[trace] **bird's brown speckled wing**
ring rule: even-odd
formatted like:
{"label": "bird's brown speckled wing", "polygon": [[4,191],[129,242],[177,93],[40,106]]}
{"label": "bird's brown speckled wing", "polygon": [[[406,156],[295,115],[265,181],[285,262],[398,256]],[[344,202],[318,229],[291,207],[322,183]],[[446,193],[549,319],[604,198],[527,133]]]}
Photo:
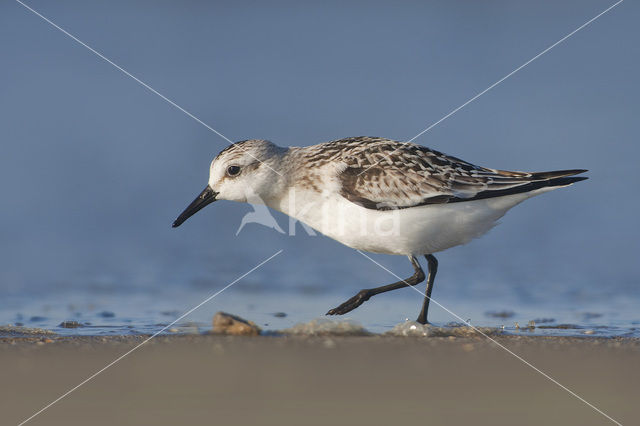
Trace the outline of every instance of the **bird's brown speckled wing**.
{"label": "bird's brown speckled wing", "polygon": [[565,185],[585,178],[561,178],[585,171],[578,170],[532,173],[504,171],[480,167],[451,156],[411,143],[403,143],[381,138],[357,137],[338,140],[317,146],[328,156],[327,160],[339,158],[347,166],[338,176],[341,186],[341,194],[344,198],[370,209],[386,210],[407,208],[424,205],[468,201],[530,191],[547,186]]}

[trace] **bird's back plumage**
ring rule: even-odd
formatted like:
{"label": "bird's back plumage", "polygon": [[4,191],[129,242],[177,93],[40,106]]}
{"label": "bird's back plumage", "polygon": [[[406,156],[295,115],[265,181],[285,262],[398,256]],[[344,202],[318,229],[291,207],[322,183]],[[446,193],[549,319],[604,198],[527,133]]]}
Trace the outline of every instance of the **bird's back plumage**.
{"label": "bird's back plumage", "polygon": [[344,165],[336,173],[340,183],[340,194],[348,200],[370,209],[402,209],[431,204],[462,202],[532,191],[546,187],[563,186],[585,179],[584,177],[569,177],[587,170],[566,170],[547,172],[521,172],[500,170],[478,166],[455,157],[415,144],[374,137],[351,137],[305,148],[308,163],[318,168],[329,162],[339,162]]}

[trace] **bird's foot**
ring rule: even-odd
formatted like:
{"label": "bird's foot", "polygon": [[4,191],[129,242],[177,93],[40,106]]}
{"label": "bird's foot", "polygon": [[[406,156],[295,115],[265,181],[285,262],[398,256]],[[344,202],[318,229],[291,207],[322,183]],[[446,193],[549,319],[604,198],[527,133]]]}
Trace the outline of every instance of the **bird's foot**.
{"label": "bird's foot", "polygon": [[431,324],[427,319],[426,314],[423,313],[422,312],[416,320],[416,322],[417,322],[424,325],[431,325]]}
{"label": "bird's foot", "polygon": [[335,308],[328,311],[325,315],[342,315],[347,313],[357,308],[371,297],[370,290],[362,290],[339,306]]}

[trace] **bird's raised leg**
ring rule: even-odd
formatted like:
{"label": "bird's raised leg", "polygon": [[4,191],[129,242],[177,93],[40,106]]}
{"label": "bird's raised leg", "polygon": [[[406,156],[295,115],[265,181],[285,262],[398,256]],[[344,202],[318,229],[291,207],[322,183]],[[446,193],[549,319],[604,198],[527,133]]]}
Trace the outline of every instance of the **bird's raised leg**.
{"label": "bird's raised leg", "polygon": [[426,257],[428,264],[428,272],[426,288],[425,294],[425,298],[423,304],[422,309],[418,317],[417,322],[424,324],[428,324],[427,318],[427,314],[435,277],[437,272],[438,262],[436,258],[433,255],[429,254],[424,256]]}
{"label": "bird's raised leg", "polygon": [[414,256],[408,256],[414,268],[414,274],[410,277],[404,280],[391,284],[379,287],[368,289],[364,289],[359,292],[353,297],[348,300],[337,307],[328,311],[326,315],[342,315],[355,309],[371,297],[378,294],[410,286],[414,286],[425,280],[425,274],[417,260]]}

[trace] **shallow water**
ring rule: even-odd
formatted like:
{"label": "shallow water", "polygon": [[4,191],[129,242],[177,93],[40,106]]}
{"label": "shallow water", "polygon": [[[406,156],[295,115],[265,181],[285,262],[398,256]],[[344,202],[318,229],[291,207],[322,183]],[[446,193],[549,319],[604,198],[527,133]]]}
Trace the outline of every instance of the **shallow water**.
{"label": "shallow water", "polygon": [[[421,305],[421,295],[410,290],[375,297],[351,313],[342,317],[328,317],[321,315],[330,308],[336,306],[351,295],[343,292],[306,293],[293,290],[288,292],[284,291],[257,292],[230,288],[185,316],[182,316],[219,290],[213,287],[210,292],[145,292],[105,294],[53,293],[38,298],[12,297],[4,300],[0,315],[0,325],[10,324],[48,329],[60,335],[121,335],[165,333],[202,333],[211,330],[212,315],[218,311],[229,312],[255,322],[266,332],[273,332],[318,318],[337,321],[348,320],[362,325],[368,332],[383,333],[400,323],[414,319]],[[631,304],[619,303],[608,305],[606,310],[596,304],[582,305],[580,309],[557,306],[509,303],[498,300],[436,300],[458,317],[432,302],[429,319],[434,325],[449,326],[461,324],[497,328],[508,334],[538,335],[542,336],[625,337],[640,337],[640,317]]]}

